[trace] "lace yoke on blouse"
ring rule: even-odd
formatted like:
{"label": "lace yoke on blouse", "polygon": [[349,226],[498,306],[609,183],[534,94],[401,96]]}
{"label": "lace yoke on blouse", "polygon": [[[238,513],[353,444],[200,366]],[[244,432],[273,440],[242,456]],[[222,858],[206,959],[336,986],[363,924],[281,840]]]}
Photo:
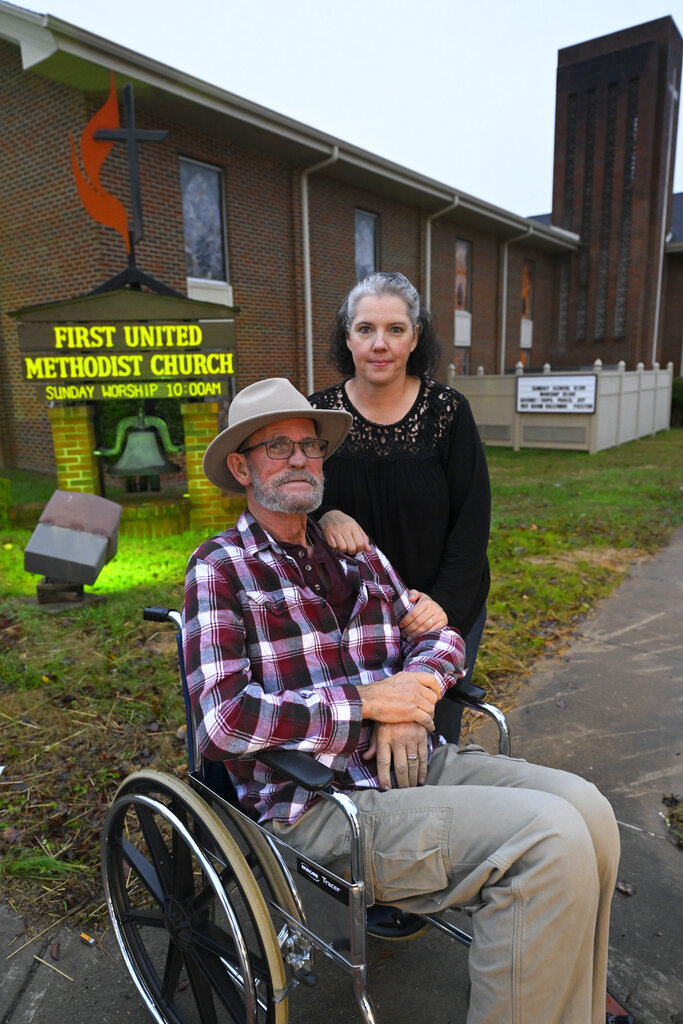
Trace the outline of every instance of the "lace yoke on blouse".
{"label": "lace yoke on blouse", "polygon": [[349,434],[334,456],[352,458],[422,458],[436,453],[444,457],[458,404],[459,394],[454,390],[431,380],[423,380],[413,406],[400,421],[390,424],[379,424],[366,419],[349,400],[342,383],[315,394],[311,398],[311,404],[318,408],[346,410],[354,415],[353,424]]}

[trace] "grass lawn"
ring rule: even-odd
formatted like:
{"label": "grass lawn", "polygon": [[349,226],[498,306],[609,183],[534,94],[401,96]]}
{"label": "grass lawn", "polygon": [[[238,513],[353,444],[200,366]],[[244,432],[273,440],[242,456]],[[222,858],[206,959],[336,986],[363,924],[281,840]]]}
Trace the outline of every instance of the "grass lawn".
{"label": "grass lawn", "polygon": [[[67,915],[80,927],[101,923],[103,907],[99,877],[99,832],[107,805],[120,780],[142,765],[185,774],[184,712],[178,683],[173,629],[141,621],[141,610],[146,603],[181,607],[186,558],[204,536],[192,533],[154,542],[120,538],[118,556],[104,568],[91,591],[107,595],[106,603],[53,614],[36,605],[36,579],[23,570],[23,551],[31,533],[0,525],[0,764],[7,765],[0,779],[0,895],[24,915]],[[504,710],[513,707],[536,658],[561,651],[582,619],[617,585],[630,564],[659,548],[683,520],[683,428],[597,454],[487,449],[493,489],[493,520],[490,550],[492,577],[488,624],[474,678]],[[55,484],[46,479],[0,471],[12,479],[13,501],[47,500]]]}

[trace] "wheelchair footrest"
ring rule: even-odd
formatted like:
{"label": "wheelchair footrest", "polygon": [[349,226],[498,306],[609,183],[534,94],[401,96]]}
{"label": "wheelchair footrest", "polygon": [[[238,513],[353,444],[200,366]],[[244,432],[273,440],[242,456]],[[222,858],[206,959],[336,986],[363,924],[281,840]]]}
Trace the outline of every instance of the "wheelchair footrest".
{"label": "wheelchair footrest", "polygon": [[420,916],[404,912],[393,906],[376,904],[368,909],[366,916],[366,926],[368,934],[382,939],[397,940],[408,939],[426,930],[428,923]]}
{"label": "wheelchair footrest", "polygon": [[305,968],[301,968],[294,972],[294,977],[299,983],[311,988],[317,984],[317,975],[313,972]]}

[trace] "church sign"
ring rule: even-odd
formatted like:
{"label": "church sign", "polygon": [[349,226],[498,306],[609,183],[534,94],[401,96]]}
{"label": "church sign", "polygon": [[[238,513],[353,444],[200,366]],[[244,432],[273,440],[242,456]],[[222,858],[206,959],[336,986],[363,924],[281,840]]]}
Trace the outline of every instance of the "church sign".
{"label": "church sign", "polygon": [[526,375],[516,377],[516,413],[584,413],[591,414],[595,412],[597,377],[593,374],[559,375],[544,374],[539,376]]}
{"label": "church sign", "polygon": [[24,380],[45,385],[45,396],[48,401],[87,401],[126,398],[216,398],[229,393],[228,380],[235,373],[233,309],[211,303],[122,289],[113,292],[17,311],[18,331]]}

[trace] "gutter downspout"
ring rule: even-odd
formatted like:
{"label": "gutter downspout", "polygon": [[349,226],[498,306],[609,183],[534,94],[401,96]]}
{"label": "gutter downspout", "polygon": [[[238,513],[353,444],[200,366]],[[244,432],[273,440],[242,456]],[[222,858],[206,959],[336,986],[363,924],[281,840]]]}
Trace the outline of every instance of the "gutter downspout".
{"label": "gutter downspout", "polygon": [[431,229],[432,221],[453,210],[459,205],[460,199],[460,195],[456,193],[449,205],[433,213],[426,218],[425,227],[425,285],[424,292],[425,304],[429,310],[431,307]]}
{"label": "gutter downspout", "polygon": [[508,254],[508,246],[531,236],[534,230],[532,225],[524,232],[508,239],[503,243],[502,300],[501,332],[500,341],[500,375],[504,375],[505,371],[506,343],[507,302]]}
{"label": "gutter downspout", "polygon": [[653,369],[656,361],[660,313],[660,306],[663,269],[665,254],[666,226],[669,203],[669,189],[673,132],[673,121],[678,93],[675,88],[676,72],[674,68],[672,80],[668,87],[670,95],[670,104],[666,166],[664,184],[664,196],[662,218],[655,304],[651,360]]}
{"label": "gutter downspout", "polygon": [[312,306],[310,256],[309,212],[308,201],[308,176],[336,162],[339,157],[339,146],[334,145],[330,156],[302,171],[300,184],[301,188],[302,246],[302,254],[304,297],[305,354],[306,368],[307,394],[311,394],[315,390],[314,381]]}

